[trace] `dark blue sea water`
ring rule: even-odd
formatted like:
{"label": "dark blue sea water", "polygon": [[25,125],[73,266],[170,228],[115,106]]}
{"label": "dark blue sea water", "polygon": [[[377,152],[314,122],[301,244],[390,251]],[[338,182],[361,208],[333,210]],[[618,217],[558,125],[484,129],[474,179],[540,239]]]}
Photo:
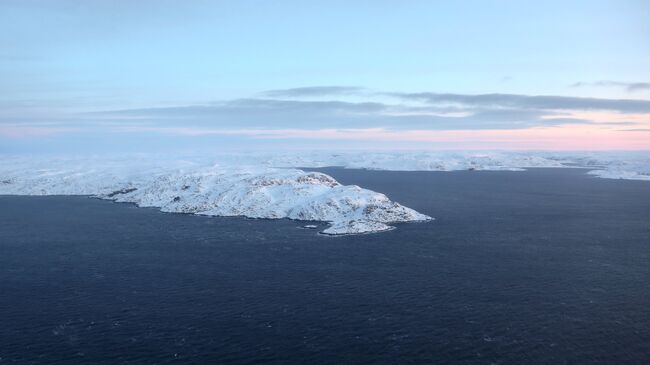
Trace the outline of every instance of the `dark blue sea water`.
{"label": "dark blue sea water", "polygon": [[523,172],[389,172],[323,169],[341,181],[386,193],[390,198],[437,218],[433,223],[402,224],[388,233],[332,238],[299,227],[299,222],[206,217],[161,213],[155,210],[82,197],[0,197],[0,364],[577,364],[650,364],[650,182],[595,179],[576,169],[540,169]]}

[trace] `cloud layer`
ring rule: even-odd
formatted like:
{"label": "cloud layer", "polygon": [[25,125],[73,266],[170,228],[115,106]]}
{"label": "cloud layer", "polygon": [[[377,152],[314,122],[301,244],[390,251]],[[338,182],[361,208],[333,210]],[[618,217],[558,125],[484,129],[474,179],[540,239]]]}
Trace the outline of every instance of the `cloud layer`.
{"label": "cloud layer", "polygon": [[622,113],[650,113],[650,100],[622,99],[610,99],[562,96],[537,96],[510,94],[464,94],[432,93],[424,92],[422,93],[391,93],[390,95],[409,100],[418,100],[433,104],[456,104],[471,107],[506,108],[512,108],[530,110],[575,110],[579,111],[602,110],[616,111]]}
{"label": "cloud layer", "polygon": [[587,86],[604,87],[619,87],[624,89],[628,92],[646,91],[650,91],[650,82],[622,82],[618,81],[600,80],[602,81],[590,82],[577,82],[571,85],[573,87],[583,87]]}
{"label": "cloud layer", "polygon": [[[199,126],[215,128],[229,128],[284,129],[288,128],[311,129],[338,128],[382,128],[394,130],[462,130],[519,129],[567,125],[635,125],[640,122],[650,121],[650,100],[589,98],[561,96],[535,96],[511,94],[460,94],[424,92],[420,93],[367,93],[365,89],[354,87],[328,86],[270,91],[265,93],[266,98],[254,98],[223,101],[202,105],[136,109],[98,112],[87,115],[89,119],[128,123],[154,124],[160,126]],[[362,93],[366,101],[350,101],[344,97],[351,93]],[[332,94],[331,100],[304,100],[305,96],[321,96]]]}
{"label": "cloud layer", "polygon": [[[187,138],[219,138],[223,143],[226,139],[242,138],[258,140],[283,140],[380,141],[387,143],[393,141],[435,142],[439,144],[450,143],[497,148],[505,141],[516,147],[553,145],[557,141],[575,146],[593,144],[595,148],[610,146],[650,147],[646,137],[650,128],[650,100],[634,99],[612,99],[546,95],[493,94],[465,94],[424,92],[414,93],[376,92],[358,87],[334,86],[318,86],[263,92],[263,97],[226,100],[203,104],[101,111],[44,117],[16,117],[15,113],[0,116],[0,136],[11,138],[38,137],[88,132],[110,135],[129,134],[157,134]],[[583,136],[592,138],[578,143]]]}
{"label": "cloud layer", "polygon": [[312,87],[305,87],[285,89],[271,90],[264,92],[263,95],[270,97],[277,97],[281,98],[286,97],[292,98],[293,97],[306,97],[321,96],[344,95],[357,94],[363,92],[366,88],[346,86],[314,86]]}

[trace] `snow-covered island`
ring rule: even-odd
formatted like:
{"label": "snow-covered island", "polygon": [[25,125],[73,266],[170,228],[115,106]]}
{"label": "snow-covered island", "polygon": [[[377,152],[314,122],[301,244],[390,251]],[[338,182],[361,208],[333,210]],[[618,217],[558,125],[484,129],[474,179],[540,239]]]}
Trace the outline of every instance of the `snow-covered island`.
{"label": "snow-covered island", "polygon": [[392,201],[383,194],[352,185],[342,185],[327,174],[291,169],[257,168],[253,169],[213,166],[205,167],[177,166],[169,171],[161,167],[119,168],[117,162],[100,165],[78,160],[76,162],[50,161],[50,167],[18,164],[1,172],[0,194],[35,195],[89,195],[118,202],[130,202],[142,207],[159,207],[163,212],[186,213],[213,216],[242,216],[252,218],[278,219],[283,218],[308,221],[324,221],[331,225],[320,233],[332,235],[355,234],[386,231],[392,229],[391,223],[425,221],[433,219]]}

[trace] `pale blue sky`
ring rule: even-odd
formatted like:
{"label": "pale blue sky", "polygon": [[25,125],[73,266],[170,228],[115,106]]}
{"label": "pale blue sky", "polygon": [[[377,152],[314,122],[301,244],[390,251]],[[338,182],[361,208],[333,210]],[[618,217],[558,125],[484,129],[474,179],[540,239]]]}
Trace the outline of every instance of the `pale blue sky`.
{"label": "pale blue sky", "polygon": [[[362,86],[366,92],[334,96],[322,95],[316,99],[388,103],[386,93],[429,93],[546,95],[650,100],[650,2],[641,0],[581,1],[331,1],[67,1],[2,0],[0,10],[0,122],[15,128],[33,122],[64,126],[63,120],[88,122],[79,112],[203,105],[207,103],[266,98],[268,90],[321,86]],[[362,128],[377,122],[377,127],[392,127],[370,118],[357,125]],[[261,121],[255,127],[276,128],[276,121],[270,117],[268,125]],[[426,129],[451,129],[444,124],[425,125]],[[237,119],[232,117],[226,128],[237,128]],[[473,119],[462,124],[462,129],[470,129]],[[182,126],[193,125],[193,120],[184,120]],[[210,127],[223,127],[218,120]],[[157,126],[156,118],[147,121]]]}

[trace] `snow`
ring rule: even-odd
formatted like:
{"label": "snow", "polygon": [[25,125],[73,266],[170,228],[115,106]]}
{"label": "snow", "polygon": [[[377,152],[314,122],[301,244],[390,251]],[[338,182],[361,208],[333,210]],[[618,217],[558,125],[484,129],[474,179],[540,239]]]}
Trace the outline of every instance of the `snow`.
{"label": "snow", "polygon": [[90,160],[68,160],[30,161],[20,159],[16,161],[3,163],[0,168],[3,183],[0,186],[0,194],[37,195],[91,195],[119,202],[130,202],[142,207],[156,207],[165,212],[186,213],[213,216],[242,216],[252,218],[278,219],[283,218],[310,221],[323,221],[331,224],[322,233],[331,235],[354,234],[384,231],[394,228],[389,223],[400,222],[427,221],[431,218],[392,201],[385,195],[353,185],[345,186],[326,174],[299,170],[262,167],[251,168],[215,166],[196,166],[183,161],[167,162],[164,168],[159,164],[151,166],[136,160],[108,161]]}
{"label": "snow", "polygon": [[650,180],[650,151],[630,152],[499,152],[492,151],[482,152],[401,152],[341,152],[337,153],[317,152],[306,154],[246,154],[222,156],[218,158],[225,163],[260,164],[277,167],[314,167],[337,166],[347,168],[400,171],[457,171],[461,170],[484,171],[522,171],[528,168],[554,168],[577,167],[590,169],[589,174],[602,178],[645,180]]}
{"label": "snow", "polygon": [[587,173],[599,178],[645,180],[650,182],[650,152],[361,152],[315,152],[307,154],[289,153],[253,153],[174,156],[132,155],[117,157],[49,158],[14,156],[0,156],[0,194],[29,195],[89,195],[121,202],[131,202],[140,206],[157,207],[166,212],[188,213],[215,216],[239,216],[274,219],[285,218],[309,221],[322,221],[331,224],[321,233],[330,234],[354,234],[386,231],[392,229],[391,223],[400,222],[425,221],[431,218],[392,201],[385,195],[356,186],[344,186],[328,175],[315,172],[306,172],[296,168],[335,166],[351,168],[404,171],[443,171],[476,170],[519,171],[534,167],[556,168],[579,167],[588,169]]}
{"label": "snow", "polygon": [[567,164],[585,167],[591,169],[588,173],[600,178],[650,181],[650,152],[623,152],[611,153],[585,153],[577,155],[573,154],[565,154],[563,157]]}

